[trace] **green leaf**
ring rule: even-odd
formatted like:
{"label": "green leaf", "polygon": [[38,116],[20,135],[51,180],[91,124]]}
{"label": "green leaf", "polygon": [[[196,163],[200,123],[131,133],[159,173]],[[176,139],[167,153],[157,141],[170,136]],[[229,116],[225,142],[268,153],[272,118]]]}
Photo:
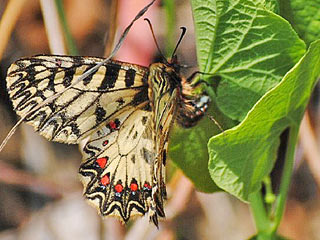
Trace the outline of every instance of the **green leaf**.
{"label": "green leaf", "polygon": [[272,236],[264,236],[263,234],[263,236],[260,234],[256,235],[255,235],[249,238],[248,240],[289,240],[289,239],[279,235],[276,235],[276,234]]}
{"label": "green leaf", "polygon": [[261,0],[264,2],[262,4],[264,5],[266,9],[275,13],[279,14],[280,10],[280,8],[278,0],[264,0],[266,1]]}
{"label": "green leaf", "polygon": [[171,57],[172,54],[175,47],[176,41],[175,31],[176,29],[175,7],[175,2],[170,0],[164,0],[163,2],[163,6],[165,11],[166,17],[166,35],[165,56],[170,57]]}
{"label": "green leaf", "polygon": [[260,189],[263,178],[269,174],[273,166],[276,156],[279,143],[279,136],[284,130],[293,126],[298,127],[303,116],[307,104],[320,72],[320,40],[310,45],[309,50],[296,66],[287,73],[282,82],[262,97],[248,114],[241,124],[218,135],[210,139],[208,144],[209,154],[209,171],[212,178],[219,187],[239,198],[245,201],[248,201],[248,195]]}
{"label": "green leaf", "polygon": [[320,38],[320,0],[307,0],[309,1],[301,0],[291,0],[290,2],[292,10],[293,16],[293,25],[301,37],[301,38],[305,40],[307,44],[315,40]]}
{"label": "green leaf", "polygon": [[[265,1],[247,0],[238,1],[234,0],[212,0],[206,1],[196,0],[192,0],[193,13],[195,22],[197,53],[200,70],[213,75],[220,75],[222,79],[218,85],[216,92],[216,102],[220,110],[229,117],[236,120],[242,120],[258,99],[270,89],[276,85],[290,68],[301,58],[305,51],[305,46],[304,42],[300,40],[288,22],[279,16],[270,11],[262,3]],[[267,1],[266,5],[272,3],[272,1]],[[207,74],[203,78],[209,78]]]}
{"label": "green leaf", "polygon": [[207,148],[206,146],[211,136],[215,134],[219,131],[209,118],[205,117],[200,121],[198,125],[192,128],[186,129],[175,127],[172,132],[170,137],[169,152],[169,156],[173,161],[184,173],[194,184],[196,188],[200,191],[209,193],[214,192],[220,190],[214,183],[211,179],[208,169],[208,161],[209,157]]}

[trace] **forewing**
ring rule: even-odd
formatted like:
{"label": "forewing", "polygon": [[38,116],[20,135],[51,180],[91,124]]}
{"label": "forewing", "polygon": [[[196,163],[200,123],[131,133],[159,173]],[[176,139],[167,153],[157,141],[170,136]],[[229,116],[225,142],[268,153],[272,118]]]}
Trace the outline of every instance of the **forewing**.
{"label": "forewing", "polygon": [[[154,173],[153,196],[153,200],[154,198],[156,213],[158,213],[150,216],[157,226],[156,214],[163,218],[165,216],[163,208],[164,201],[166,198],[165,173],[165,169],[168,147],[168,140],[171,127],[173,123],[176,110],[177,90],[173,89],[172,91],[160,91],[158,95],[159,96],[155,95],[154,108],[155,111],[154,116],[154,125],[155,132],[154,143],[156,155],[154,166]],[[167,81],[161,81],[167,85]],[[161,90],[162,89],[166,89],[164,86]],[[170,89],[169,85],[168,89]]]}
{"label": "forewing", "polygon": [[166,198],[165,171],[165,167],[167,155],[169,132],[175,118],[177,107],[177,102],[180,90],[180,87],[177,83],[179,80],[178,76],[174,74],[174,71],[170,71],[170,68],[165,65],[160,63],[150,65],[149,88],[149,96],[152,113],[153,145],[156,156],[153,166],[152,173],[152,196],[150,218],[157,226],[158,224],[158,217],[165,217],[163,205]]}
{"label": "forewing", "polygon": [[138,215],[144,215],[148,210],[150,206],[152,177],[151,176],[151,169],[154,157],[153,148],[151,122],[151,112],[146,110],[139,109],[133,110],[127,111],[121,113],[93,134],[83,149],[83,162],[80,168],[80,178],[84,185],[84,194],[89,201],[94,205],[103,216],[115,216],[126,222],[131,217]]}
{"label": "forewing", "polygon": [[66,143],[78,143],[79,140],[92,133],[97,128],[113,117],[116,112],[134,107],[148,100],[147,95],[147,83],[148,69],[142,66],[124,63],[116,61],[109,61],[83,80],[72,86],[82,74],[104,60],[103,58],[87,57],[53,56],[40,55],[29,58],[21,59],[12,64],[8,71],[7,84],[8,91],[15,110],[21,117],[29,113],[34,108],[53,95],[63,92],[63,94],[47,104],[43,106],[33,113],[28,115],[25,121],[33,125],[36,131],[50,140]]}

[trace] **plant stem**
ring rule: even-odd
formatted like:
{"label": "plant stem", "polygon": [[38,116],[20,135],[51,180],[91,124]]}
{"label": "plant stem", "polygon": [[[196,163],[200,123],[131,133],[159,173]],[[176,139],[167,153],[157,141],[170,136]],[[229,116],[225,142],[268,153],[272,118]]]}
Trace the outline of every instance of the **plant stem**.
{"label": "plant stem", "polygon": [[294,158],[295,148],[298,137],[298,126],[293,126],[290,128],[284,167],[281,180],[279,195],[277,197],[274,214],[275,215],[269,214],[268,215],[266,210],[261,192],[252,193],[249,198],[253,216],[256,226],[258,234],[258,239],[272,239],[278,228],[282,218],[284,212],[286,200],[290,185],[290,180],[292,175],[294,162]]}
{"label": "plant stem", "polygon": [[271,223],[267,215],[262,196],[261,191],[257,191],[259,192],[252,193],[249,197],[250,205],[258,234],[259,236],[262,235],[269,235],[269,237],[271,233],[270,229]]}
{"label": "plant stem", "polygon": [[19,0],[12,0],[7,3],[5,10],[2,15],[1,17],[0,26],[0,37],[1,35],[0,42],[0,59],[2,58],[3,54],[5,51],[13,30],[21,12],[24,10],[24,4],[28,1],[24,0],[25,1]]}
{"label": "plant stem", "polygon": [[276,232],[278,228],[282,218],[284,212],[286,200],[290,185],[290,182],[293,170],[294,162],[295,147],[297,142],[298,136],[299,127],[295,125],[290,127],[290,129],[285,161],[282,175],[280,187],[280,191],[276,201],[275,211],[273,224],[272,229],[273,232]]}
{"label": "plant stem", "polygon": [[165,56],[167,57],[171,57],[171,55],[174,49],[175,33],[175,2],[171,0],[164,0],[163,2],[166,15],[166,26],[167,34],[166,32],[167,39],[165,52]]}
{"label": "plant stem", "polygon": [[118,10],[119,4],[118,0],[111,0],[109,13],[108,14],[108,19],[109,25],[108,34],[105,34],[105,47],[104,56],[107,57],[111,54],[115,39],[117,28],[118,14]]}
{"label": "plant stem", "polygon": [[67,22],[64,12],[65,12],[64,9],[63,4],[61,0],[55,0],[59,16],[62,26],[62,27],[66,41],[68,52],[72,55],[78,55],[78,51],[75,44],[73,39],[69,28]]}

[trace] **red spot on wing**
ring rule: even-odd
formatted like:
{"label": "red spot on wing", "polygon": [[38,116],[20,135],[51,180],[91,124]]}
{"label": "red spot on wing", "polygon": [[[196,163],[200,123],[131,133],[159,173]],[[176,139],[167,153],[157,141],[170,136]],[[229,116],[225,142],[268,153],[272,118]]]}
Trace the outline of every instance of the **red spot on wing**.
{"label": "red spot on wing", "polygon": [[147,183],[145,183],[144,186],[145,188],[149,189],[153,188]]}
{"label": "red spot on wing", "polygon": [[117,126],[115,122],[114,121],[110,121],[109,124],[110,128],[114,130],[118,127]]}
{"label": "red spot on wing", "polygon": [[106,146],[109,142],[110,141],[106,140],[101,144],[104,146]]}
{"label": "red spot on wing", "polygon": [[117,184],[114,188],[117,193],[118,191],[118,193],[122,192],[123,188],[123,186],[121,184]]}
{"label": "red spot on wing", "polygon": [[102,177],[100,181],[101,181],[101,184],[105,186],[109,184],[110,183],[110,179],[108,175],[104,175],[106,176]]}
{"label": "red spot on wing", "polygon": [[139,186],[135,183],[131,183],[130,187],[131,191],[134,191],[132,192],[137,191],[138,187]]}
{"label": "red spot on wing", "polygon": [[107,163],[108,158],[106,157],[102,157],[104,158],[100,158],[96,160],[96,161],[101,168],[105,168],[105,167]]}
{"label": "red spot on wing", "polygon": [[112,119],[108,124],[109,128],[112,130],[117,130],[119,127],[120,123],[119,119],[115,119],[114,122]]}

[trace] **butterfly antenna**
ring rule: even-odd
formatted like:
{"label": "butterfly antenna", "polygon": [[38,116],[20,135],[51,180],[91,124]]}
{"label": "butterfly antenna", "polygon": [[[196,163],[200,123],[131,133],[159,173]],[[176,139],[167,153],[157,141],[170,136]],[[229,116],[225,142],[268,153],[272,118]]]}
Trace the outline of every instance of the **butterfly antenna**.
{"label": "butterfly antenna", "polygon": [[156,39],[153,29],[151,22],[148,18],[144,18],[145,22],[146,20],[150,28],[152,35],[153,38],[156,45],[158,51],[162,59],[167,63],[168,63],[167,60],[161,51]]}
{"label": "butterfly antenna", "polygon": [[0,146],[0,153],[8,141],[15,132],[18,127],[22,122],[24,119],[25,118],[21,118],[10,131],[6,137],[2,142]]}
{"label": "butterfly antenna", "polygon": [[[152,1],[142,9],[141,9],[135,17],[131,22],[126,28],[122,34],[119,41],[113,50],[110,55],[107,59],[108,60],[114,56],[115,54],[119,49],[128,33],[135,21],[136,21],[144,15],[144,14],[149,8],[156,0],[154,0]],[[105,59],[104,63],[106,61]]]}
{"label": "butterfly antenna", "polygon": [[55,94],[48,98],[44,101],[41,103],[37,105],[24,115],[21,118],[17,123],[10,131],[9,133],[3,141],[0,146],[0,152],[14,133],[18,126],[29,116],[30,116],[42,107],[52,102],[60,96],[65,92],[93,73],[110,60],[116,53],[119,49],[128,33],[135,21],[136,21],[144,15],[144,14],[149,8],[156,0],[152,0],[151,2],[138,12],[138,13],[135,17],[125,29],[122,34],[118,42],[109,56],[101,62],[96,65],[85,72],[73,83],[62,91]]}
{"label": "butterfly antenna", "polygon": [[178,48],[178,47],[180,44],[186,32],[186,27],[180,27],[180,28],[182,31],[179,39],[174,50],[172,54],[172,57],[170,58],[174,58],[176,52]]}

